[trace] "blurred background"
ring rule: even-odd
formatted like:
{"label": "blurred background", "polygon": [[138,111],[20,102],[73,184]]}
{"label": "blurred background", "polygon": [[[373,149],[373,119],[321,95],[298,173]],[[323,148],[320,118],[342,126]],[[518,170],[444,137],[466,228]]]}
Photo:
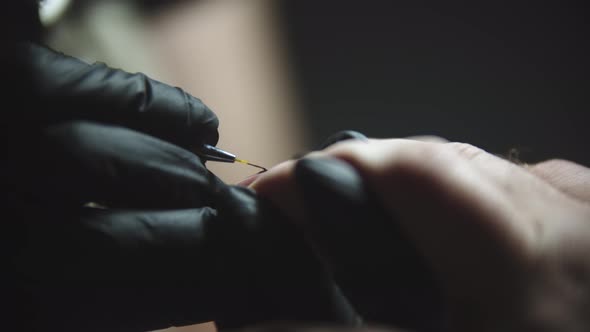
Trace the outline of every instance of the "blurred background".
{"label": "blurred background", "polygon": [[[221,146],[247,159],[269,166],[313,147],[336,130],[355,129],[374,137],[398,137],[421,134],[436,134],[452,140],[469,142],[501,155],[516,147],[526,162],[558,157],[590,165],[590,156],[585,146],[590,137],[588,126],[589,57],[588,8],[582,1],[562,1],[548,5],[533,1],[423,1],[401,2],[387,1],[191,0],[78,0],[71,3],[64,16],[48,28],[47,43],[53,47],[91,62],[100,61],[131,71],[140,71],[165,82],[179,86],[205,101],[221,118]],[[236,182],[256,170],[240,165],[212,165],[225,181]]]}
{"label": "blurred background", "polygon": [[[219,146],[255,163],[270,166],[314,147],[330,134],[343,129],[354,129],[373,137],[400,137],[425,134],[439,135],[451,140],[468,142],[498,154],[506,154],[513,148],[520,150],[523,161],[532,162],[549,158],[565,158],[590,166],[590,154],[585,144],[590,141],[589,118],[590,64],[588,10],[582,1],[561,1],[545,5],[538,1],[410,1],[216,0],[205,1],[107,0],[73,0],[59,18],[47,21],[46,43],[54,48],[90,62],[100,61],[133,72],[143,72],[154,78],[182,88],[201,99],[217,113],[221,121]],[[241,165],[210,164],[225,181],[236,182],[257,171]],[[199,329],[214,329],[210,323]]]}
{"label": "blurred background", "polygon": [[513,148],[520,149],[525,162],[558,157],[590,165],[590,154],[586,144],[590,139],[589,122],[590,60],[588,3],[580,1],[543,2],[539,1],[452,1],[284,1],[281,11],[290,49],[289,55],[299,81],[298,92],[304,103],[308,128],[313,142],[334,131],[345,127],[358,129],[372,136],[385,137],[425,134],[436,134],[451,140],[468,142],[502,155]]}

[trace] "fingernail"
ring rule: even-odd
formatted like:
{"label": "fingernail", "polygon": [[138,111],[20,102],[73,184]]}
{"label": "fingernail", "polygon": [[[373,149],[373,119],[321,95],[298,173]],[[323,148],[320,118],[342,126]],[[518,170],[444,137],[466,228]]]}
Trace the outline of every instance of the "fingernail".
{"label": "fingernail", "polygon": [[253,183],[262,173],[259,173],[252,175],[237,183],[236,184],[236,185],[246,187]]}
{"label": "fingernail", "polygon": [[295,171],[295,175],[298,183],[302,184],[304,190],[308,196],[307,198],[317,198],[323,201],[328,200],[335,195],[341,200],[352,202],[362,203],[365,199],[363,182],[360,176],[353,167],[346,163],[337,159],[327,158],[310,158],[301,160],[296,164]]}
{"label": "fingernail", "polygon": [[325,140],[322,143],[318,148],[320,150],[327,148],[329,146],[341,141],[352,139],[355,139],[367,142],[368,138],[363,134],[359,132],[351,130],[344,130],[346,131],[341,131],[334,134],[330,136]]}
{"label": "fingernail", "polygon": [[359,212],[366,203],[366,195],[361,177],[352,166],[340,160],[328,158],[310,158],[299,161],[295,167],[295,177],[302,190],[304,203],[310,215],[309,226],[320,233],[333,231],[335,227],[342,229],[352,226]]}

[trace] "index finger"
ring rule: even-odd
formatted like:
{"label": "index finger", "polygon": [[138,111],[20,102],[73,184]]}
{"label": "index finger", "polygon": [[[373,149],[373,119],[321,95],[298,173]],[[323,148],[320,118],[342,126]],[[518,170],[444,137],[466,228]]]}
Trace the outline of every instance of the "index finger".
{"label": "index finger", "polygon": [[18,67],[22,69],[18,79],[22,83],[18,96],[20,102],[30,103],[28,112],[33,112],[34,120],[43,124],[68,120],[86,120],[102,122],[127,127],[184,147],[190,148],[203,143],[214,145],[218,139],[218,120],[214,113],[200,100],[177,88],[151,79],[140,73],[132,74],[100,64],[89,65],[79,60],[33,44],[21,44],[17,50],[15,60]]}

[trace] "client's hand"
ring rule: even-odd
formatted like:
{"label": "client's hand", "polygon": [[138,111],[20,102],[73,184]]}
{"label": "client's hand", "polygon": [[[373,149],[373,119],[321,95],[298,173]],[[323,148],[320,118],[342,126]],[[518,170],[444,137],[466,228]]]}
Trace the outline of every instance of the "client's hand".
{"label": "client's hand", "polygon": [[[262,195],[268,197],[301,224],[320,253],[333,263],[345,262],[352,250],[344,250],[341,258],[331,245],[338,242],[321,242],[324,236],[314,236],[318,229],[334,229],[332,237],[338,237],[339,220],[313,218],[311,211],[316,213],[320,197],[309,190],[315,184],[318,193],[327,192],[322,189],[342,182],[345,187],[355,183],[350,175],[358,174],[370,193],[376,195],[376,209],[383,209],[386,219],[399,226],[432,270],[441,287],[447,311],[447,326],[454,331],[581,331],[590,328],[590,180],[590,169],[567,161],[554,160],[528,166],[516,165],[468,144],[447,142],[436,139],[413,140],[391,139],[339,143],[321,152],[314,152],[302,161],[282,163],[250,185]],[[395,260],[394,252],[374,251],[381,261]],[[366,219],[352,226],[360,235],[371,221]],[[340,209],[351,210],[350,206],[341,205]],[[383,234],[375,234],[376,239],[383,239]]]}

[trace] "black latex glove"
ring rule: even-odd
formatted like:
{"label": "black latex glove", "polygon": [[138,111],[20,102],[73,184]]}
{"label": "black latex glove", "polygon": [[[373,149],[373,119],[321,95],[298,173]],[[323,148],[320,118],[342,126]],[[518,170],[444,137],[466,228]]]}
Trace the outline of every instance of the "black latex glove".
{"label": "black latex glove", "polygon": [[[302,159],[296,164],[295,173],[297,182],[301,189],[309,218],[303,228],[324,263],[328,265],[336,280],[359,314],[369,323],[385,324],[420,331],[435,331],[441,329],[442,309],[438,287],[421,257],[381,206],[352,166],[335,159]],[[320,148],[324,148],[336,142],[348,139],[366,140],[363,134],[349,131],[339,133],[329,138]]]}
{"label": "black latex glove", "polygon": [[[80,61],[31,44],[22,44],[6,54],[3,97],[13,105],[4,109],[2,151],[6,157],[2,165],[3,265],[4,306],[18,309],[11,323],[28,331],[136,331],[213,320],[226,327],[271,320],[354,322],[355,317],[296,232],[292,232],[281,216],[262,206],[253,193],[245,189],[228,187],[207,171],[200,159],[187,150],[201,143],[215,144],[217,140],[217,118],[207,107],[181,90],[152,80],[140,74],[130,74],[98,64],[90,66]],[[83,205],[88,202],[100,203],[110,209],[89,208]]]}

